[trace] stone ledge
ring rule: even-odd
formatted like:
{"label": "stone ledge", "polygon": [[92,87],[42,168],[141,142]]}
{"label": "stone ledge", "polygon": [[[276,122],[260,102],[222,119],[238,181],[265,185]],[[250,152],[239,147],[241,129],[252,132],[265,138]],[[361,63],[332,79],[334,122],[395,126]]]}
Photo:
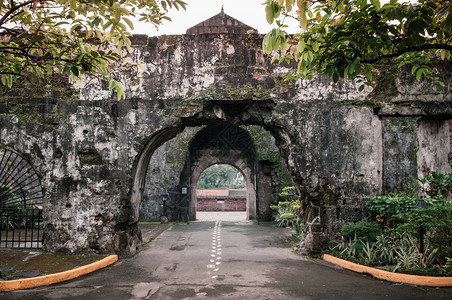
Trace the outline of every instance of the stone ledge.
{"label": "stone ledge", "polygon": [[423,286],[440,287],[452,287],[452,277],[437,277],[421,276],[405,274],[390,272],[382,270],[361,265],[351,262],[326,254],[324,254],[322,259],[339,266],[343,268],[357,272],[371,275],[376,278],[393,282],[404,283],[415,285]]}
{"label": "stone ledge", "polygon": [[70,280],[95,271],[105,267],[112,264],[118,260],[118,255],[111,255],[105,258],[87,265],[67,271],[31,278],[22,279],[6,281],[0,281],[0,291],[9,291],[19,289],[25,289],[48,285],[65,281]]}

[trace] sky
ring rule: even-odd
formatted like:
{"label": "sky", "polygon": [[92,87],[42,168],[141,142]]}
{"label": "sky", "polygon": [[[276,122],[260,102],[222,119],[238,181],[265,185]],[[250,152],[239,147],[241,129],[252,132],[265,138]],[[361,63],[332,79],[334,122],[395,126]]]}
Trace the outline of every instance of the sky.
{"label": "sky", "polygon": [[[187,4],[187,10],[179,10],[171,9],[168,15],[173,20],[170,22],[165,20],[157,31],[154,26],[149,24],[143,23],[137,24],[135,21],[135,27],[132,33],[137,34],[145,34],[149,36],[155,36],[175,34],[185,34],[187,29],[219,13],[224,5],[224,12],[234,18],[258,30],[259,33],[264,34],[277,26],[275,24],[271,25],[268,24],[265,17],[265,6],[261,4],[266,0],[184,0]],[[294,34],[297,30],[297,22],[292,20],[289,32]]]}

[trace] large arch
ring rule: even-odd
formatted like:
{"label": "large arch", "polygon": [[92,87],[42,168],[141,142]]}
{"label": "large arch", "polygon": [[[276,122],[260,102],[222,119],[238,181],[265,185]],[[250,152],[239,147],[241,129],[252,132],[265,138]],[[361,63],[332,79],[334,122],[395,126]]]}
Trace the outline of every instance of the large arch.
{"label": "large arch", "polygon": [[135,170],[135,174],[134,178],[130,204],[131,204],[131,210],[130,223],[134,223],[138,222],[139,216],[139,210],[144,188],[146,171],[147,171],[151,157],[155,150],[167,141],[173,138],[178,134],[182,132],[184,128],[182,127],[169,127],[161,130],[152,135],[147,142],[142,152],[138,156],[136,163]]}
{"label": "large arch", "polygon": [[271,214],[270,204],[274,202],[275,194],[273,190],[272,175],[268,172],[269,166],[267,161],[259,161],[254,142],[250,134],[244,126],[255,125],[267,128],[263,118],[271,114],[274,102],[262,100],[263,101],[242,101],[233,103],[228,101],[209,101],[204,103],[202,112],[187,117],[183,117],[177,125],[165,127],[156,132],[146,140],[142,149],[135,160],[131,185],[130,201],[127,209],[124,213],[124,227],[127,232],[128,245],[119,246],[119,248],[133,249],[142,237],[138,225],[141,203],[145,186],[146,176],[151,158],[159,147],[183,133],[186,128],[194,128],[204,126],[190,140],[186,155],[185,164],[181,170],[179,183],[168,192],[172,196],[167,204],[175,205],[175,213],[170,221],[186,221],[196,218],[196,184],[202,171],[209,166],[218,163],[225,163],[233,165],[245,175],[247,186],[247,218],[267,220]]}

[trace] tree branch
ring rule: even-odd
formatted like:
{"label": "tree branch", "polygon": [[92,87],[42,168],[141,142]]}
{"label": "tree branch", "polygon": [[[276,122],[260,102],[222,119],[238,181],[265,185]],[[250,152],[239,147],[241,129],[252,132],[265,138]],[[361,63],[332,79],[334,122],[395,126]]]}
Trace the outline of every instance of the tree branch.
{"label": "tree branch", "polygon": [[442,44],[423,44],[423,45],[412,47],[408,47],[396,52],[391,53],[386,55],[384,55],[371,59],[366,59],[360,61],[364,63],[372,64],[384,59],[397,57],[409,52],[415,52],[425,50],[442,49],[452,51],[452,45]]}
{"label": "tree branch", "polygon": [[11,1],[11,6],[10,10],[6,12],[4,16],[0,19],[0,25],[4,23],[7,18],[14,12],[23,7],[33,3],[35,1],[33,0],[28,1],[16,6],[12,0]]}

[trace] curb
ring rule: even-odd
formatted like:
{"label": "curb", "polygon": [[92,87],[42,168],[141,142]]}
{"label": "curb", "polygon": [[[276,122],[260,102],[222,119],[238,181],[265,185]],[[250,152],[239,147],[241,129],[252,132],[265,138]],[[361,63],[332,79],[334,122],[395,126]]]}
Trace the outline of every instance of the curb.
{"label": "curb", "polygon": [[414,285],[436,287],[452,287],[452,277],[434,277],[413,275],[396,273],[382,270],[374,268],[361,265],[351,262],[326,254],[322,256],[323,260],[324,260],[339,266],[356,272],[361,273],[369,274],[376,278],[381,279],[388,281],[401,283],[405,283]]}
{"label": "curb", "polygon": [[95,271],[105,267],[112,264],[118,260],[118,255],[111,255],[100,260],[87,265],[70,270],[58,273],[51,274],[32,278],[21,279],[6,281],[0,281],[0,291],[9,291],[19,289],[26,289],[58,283],[64,281],[70,280]]}

